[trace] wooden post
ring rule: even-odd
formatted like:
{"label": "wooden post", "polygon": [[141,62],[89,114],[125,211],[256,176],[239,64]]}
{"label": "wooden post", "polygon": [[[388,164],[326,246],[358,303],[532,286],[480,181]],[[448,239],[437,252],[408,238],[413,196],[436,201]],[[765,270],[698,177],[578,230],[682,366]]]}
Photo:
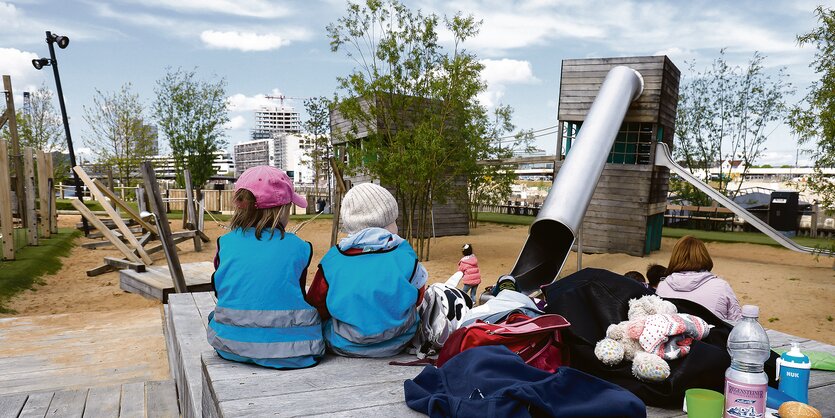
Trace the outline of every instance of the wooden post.
{"label": "wooden post", "polygon": [[86,173],[80,166],[73,167],[73,169],[86,186],[92,195],[95,196],[101,205],[127,241],[137,252],[139,256],[146,265],[152,265],[153,261],[124,222],[119,214],[108,202],[106,198]]}
{"label": "wooden post", "polygon": [[342,197],[347,193],[347,186],[334,158],[330,158],[329,161],[330,166],[333,172],[335,187],[333,213],[333,217],[330,246],[333,247],[336,243],[338,235]]}
{"label": "wooden post", "polygon": [[144,211],[148,211],[148,207],[145,199],[145,195],[144,188],[141,186],[137,186],[136,188],[137,206],[140,213]]}
{"label": "wooden post", "polygon": [[160,238],[168,264],[175,290],[178,293],[182,293],[187,292],[187,288],[178,256],[176,246],[172,239],[170,227],[163,205],[162,197],[156,179],[153,168],[150,162],[143,162],[140,167],[144,181],[145,187],[148,192],[149,202],[153,213],[155,214]]}
{"label": "wooden post", "polygon": [[97,187],[100,192],[110,199],[111,203],[126,212],[130,218],[134,219],[144,229],[158,236],[157,228],[150,224],[139,216],[137,212],[125,202],[117,197],[114,192],[109,189],[97,179],[92,181]]}
{"label": "wooden post", "polygon": [[189,170],[185,168],[184,172],[185,190],[186,198],[183,210],[183,228],[192,230],[196,229],[197,222],[194,204],[195,200],[191,183],[191,176]]}
{"label": "wooden post", "polygon": [[25,177],[22,154],[20,148],[20,144],[16,118],[16,113],[11,80],[9,75],[3,75],[3,82],[6,93],[6,109],[7,121],[11,138],[11,157],[14,162],[15,172],[15,188],[18,198],[18,212],[23,221],[25,227],[27,222],[26,217],[22,214],[26,213],[26,200],[22,197],[25,186]]}
{"label": "wooden post", "polygon": [[49,213],[50,203],[48,198],[49,194],[49,190],[46,158],[45,153],[41,150],[37,150],[36,155],[38,179],[38,186],[39,208],[38,212],[39,216],[39,226],[40,236],[44,238],[51,238],[51,230],[49,220]]}
{"label": "wooden post", "polygon": [[2,233],[2,247],[3,245],[2,259],[11,260],[15,260],[14,234],[12,208],[9,162],[7,145],[5,141],[0,140],[0,233]]}
{"label": "wooden post", "polygon": [[810,235],[812,238],[816,238],[818,234],[817,224],[818,220],[818,210],[819,208],[817,203],[812,205],[812,210],[810,226]]}
{"label": "wooden post", "polygon": [[35,179],[34,170],[33,151],[31,147],[26,147],[24,150],[25,186],[26,213],[25,216],[27,220],[26,224],[27,232],[27,239],[28,245],[38,245],[37,218],[35,205],[36,197]]}
{"label": "wooden post", "polygon": [[142,263],[142,260],[115,235],[109,228],[78,199],[71,199],[71,203],[81,214],[84,217],[107,239],[129,260],[138,263]]}
{"label": "wooden post", "polygon": [[58,233],[57,220],[58,215],[57,212],[57,205],[55,196],[54,179],[54,157],[52,153],[48,153],[46,156],[49,178],[48,177],[49,191],[49,202],[50,224],[50,231],[53,235]]}

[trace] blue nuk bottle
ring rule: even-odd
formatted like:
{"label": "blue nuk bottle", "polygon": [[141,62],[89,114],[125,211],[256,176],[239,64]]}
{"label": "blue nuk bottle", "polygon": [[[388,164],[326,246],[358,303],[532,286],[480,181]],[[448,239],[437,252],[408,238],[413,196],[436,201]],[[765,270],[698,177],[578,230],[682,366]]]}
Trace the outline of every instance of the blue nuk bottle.
{"label": "blue nuk bottle", "polygon": [[808,388],[811,362],[808,357],[801,353],[797,343],[793,342],[790,350],[782,354],[777,361],[777,378],[779,382],[779,390],[803,403],[808,403]]}

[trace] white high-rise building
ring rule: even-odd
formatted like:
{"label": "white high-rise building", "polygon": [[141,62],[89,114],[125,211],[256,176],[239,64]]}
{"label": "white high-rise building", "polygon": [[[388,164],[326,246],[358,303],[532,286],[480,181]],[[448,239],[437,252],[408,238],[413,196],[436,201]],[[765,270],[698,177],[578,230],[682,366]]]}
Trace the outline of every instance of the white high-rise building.
{"label": "white high-rise building", "polygon": [[313,173],[307,161],[306,151],[311,147],[312,141],[307,135],[278,132],[272,132],[269,138],[259,139],[243,142],[234,145],[235,166],[238,175],[249,168],[260,165],[269,165],[282,169],[293,179],[295,184],[309,184],[313,182]]}
{"label": "white high-rise building", "polygon": [[277,132],[296,134],[301,133],[301,125],[299,113],[291,106],[263,106],[255,112],[255,128],[252,133],[252,139],[261,139],[267,134],[271,134]]}

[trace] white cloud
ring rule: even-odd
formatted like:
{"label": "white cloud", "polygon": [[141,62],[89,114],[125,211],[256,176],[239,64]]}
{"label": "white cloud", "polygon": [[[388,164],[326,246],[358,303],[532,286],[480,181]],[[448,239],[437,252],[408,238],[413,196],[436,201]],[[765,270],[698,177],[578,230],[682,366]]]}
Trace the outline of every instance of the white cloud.
{"label": "white cloud", "polygon": [[228,105],[227,106],[231,112],[252,112],[259,109],[264,106],[275,106],[277,103],[275,99],[271,99],[265,96],[273,96],[277,97],[282,95],[281,91],[275,88],[268,94],[258,94],[251,96],[247,96],[241,93],[239,93],[232,95],[227,98]]}
{"label": "white cloud", "polygon": [[208,30],[202,32],[200,36],[201,40],[210,48],[225,49],[237,49],[243,51],[265,51],[279,48],[283,46],[288,45],[290,41],[274,34],[267,34],[261,35],[251,32],[236,32],[238,31],[223,32]]}
{"label": "white cloud", "polygon": [[225,125],[225,129],[235,130],[243,128],[246,125],[247,121],[245,117],[241,115],[238,115],[231,118]]}
{"label": "white cloud", "polygon": [[535,83],[540,81],[533,75],[532,68],[530,62],[526,61],[507,59],[496,60],[490,59],[486,59],[479,61],[484,67],[481,73],[481,77],[489,84]]}
{"label": "white cloud", "polygon": [[284,17],[291,15],[294,11],[287,6],[288,2],[280,2],[260,0],[179,0],[175,1],[165,0],[127,0],[127,1],[145,6],[162,8],[185,13],[204,14],[208,12],[221,14],[260,18],[266,19]]}
{"label": "white cloud", "polygon": [[22,51],[14,48],[0,48],[0,74],[6,75],[10,75],[14,91],[16,96],[15,100],[21,100],[21,92],[35,89],[37,85],[41,83],[44,77],[43,71],[49,71],[48,67],[40,71],[34,69],[32,65],[32,60],[40,57],[35,53],[26,51]]}

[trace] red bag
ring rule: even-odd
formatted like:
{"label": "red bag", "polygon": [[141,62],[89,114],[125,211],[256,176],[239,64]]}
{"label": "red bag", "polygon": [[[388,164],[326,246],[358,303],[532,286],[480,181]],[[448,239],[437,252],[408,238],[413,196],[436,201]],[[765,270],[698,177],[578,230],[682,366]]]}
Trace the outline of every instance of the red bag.
{"label": "red bag", "polygon": [[505,320],[494,325],[479,321],[454,331],[446,341],[439,354],[436,364],[439,367],[454,356],[467,349],[480,346],[503,345],[520,356],[527,364],[552,373],[562,365],[568,365],[568,349],[563,346],[560,329],[567,327],[571,324],[560,315],[552,314],[547,314],[532,318],[520,313],[513,313]]}

